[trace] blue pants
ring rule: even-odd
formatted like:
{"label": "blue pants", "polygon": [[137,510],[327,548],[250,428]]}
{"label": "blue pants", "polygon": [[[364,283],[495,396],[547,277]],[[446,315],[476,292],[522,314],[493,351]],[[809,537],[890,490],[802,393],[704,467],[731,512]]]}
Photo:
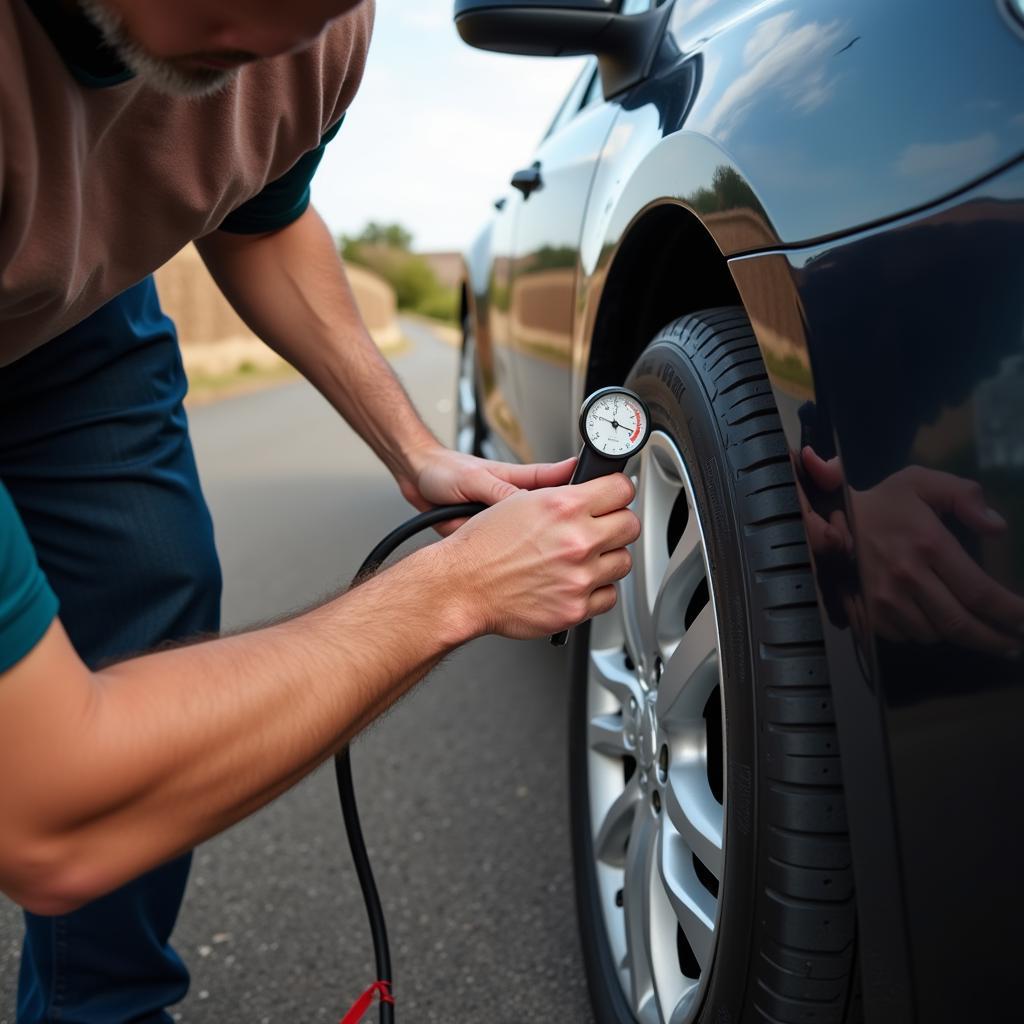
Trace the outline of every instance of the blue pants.
{"label": "blue pants", "polygon": [[[118,297],[80,325],[0,372],[0,477],[10,491],[61,606],[60,617],[78,653],[91,667],[171,641],[218,631],[221,581],[210,518],[201,492],[182,403],[186,387],[173,323],[161,313],[151,278]],[[191,856],[186,854],[72,914],[49,918],[27,913],[18,998],[17,1023],[107,1024],[169,1022],[165,1007],[185,997],[189,972],[168,943],[185,887]]]}

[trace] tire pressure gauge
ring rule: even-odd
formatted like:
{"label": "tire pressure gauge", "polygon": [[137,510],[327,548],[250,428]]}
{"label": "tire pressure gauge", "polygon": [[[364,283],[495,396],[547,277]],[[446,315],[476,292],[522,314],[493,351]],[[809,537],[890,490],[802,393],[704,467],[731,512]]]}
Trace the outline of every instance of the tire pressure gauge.
{"label": "tire pressure gauge", "polygon": [[[633,392],[621,387],[613,386],[595,391],[584,401],[579,418],[579,430],[584,440],[570,484],[582,483],[604,475],[622,471],[626,463],[643,448],[650,435],[650,415],[645,403]],[[562,647],[568,639],[568,630],[551,635],[551,644]]]}
{"label": "tire pressure gauge", "polygon": [[650,417],[646,405],[635,393],[620,387],[608,387],[595,392],[588,397],[582,407],[579,420],[579,428],[584,442],[571,483],[577,483],[622,470],[625,463],[642,449],[650,434]]}

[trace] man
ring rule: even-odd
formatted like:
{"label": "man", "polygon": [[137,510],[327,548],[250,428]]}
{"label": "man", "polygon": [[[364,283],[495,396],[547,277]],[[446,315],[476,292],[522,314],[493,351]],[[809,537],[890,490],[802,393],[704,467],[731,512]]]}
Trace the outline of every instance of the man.
{"label": "man", "polygon": [[[188,973],[168,943],[187,874],[189,848],[261,806],[306,774],[417,681],[446,651],[475,635],[541,636],[609,608],[638,529],[623,476],[564,489],[571,465],[508,467],[449,452],[429,434],[360,323],[329,233],[309,204],[308,184],[326,140],[335,132],[358,86],[372,24],[370,0],[81,0],[0,0],[0,366],[0,583],[0,888],[26,907],[27,929],[18,996],[18,1023],[168,1021],[164,1008],[185,995]],[[220,575],[180,403],[185,389],[173,326],[161,313],[149,273],[193,239],[218,284],[255,332],[302,371],[372,446],[414,506],[478,499],[496,505],[444,540],[307,615],[264,630],[115,663],[166,641],[217,633]]]}

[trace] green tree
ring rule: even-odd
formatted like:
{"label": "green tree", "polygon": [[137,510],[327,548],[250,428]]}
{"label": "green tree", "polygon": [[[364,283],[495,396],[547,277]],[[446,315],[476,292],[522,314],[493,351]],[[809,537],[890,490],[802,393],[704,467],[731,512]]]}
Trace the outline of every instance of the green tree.
{"label": "green tree", "polygon": [[371,221],[366,225],[358,236],[351,240],[358,244],[381,246],[398,249],[404,251],[410,251],[413,239],[413,235],[399,223],[383,224]]}
{"label": "green tree", "polygon": [[412,234],[399,224],[379,224],[371,221],[357,236],[340,236],[338,243],[343,260],[367,268],[386,280],[394,290],[398,307],[403,310],[414,310],[436,318],[454,320],[457,315],[457,298],[455,289],[445,288],[439,283],[431,266],[423,257],[411,252]]}

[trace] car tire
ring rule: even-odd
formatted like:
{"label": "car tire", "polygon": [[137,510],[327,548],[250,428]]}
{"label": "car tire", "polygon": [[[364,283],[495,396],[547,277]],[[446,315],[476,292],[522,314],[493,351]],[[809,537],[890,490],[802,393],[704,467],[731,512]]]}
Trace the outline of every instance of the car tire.
{"label": "car tire", "polygon": [[743,310],[731,306],[688,315],[666,326],[645,349],[626,382],[650,407],[653,432],[646,449],[626,467],[639,484],[636,507],[645,531],[633,549],[634,571],[620,586],[617,608],[576,632],[570,744],[571,823],[580,934],[597,1024],[740,1024],[839,1024],[848,1018],[854,965],[855,907],[839,753],[816,594],[789,453],[757,342]]}

